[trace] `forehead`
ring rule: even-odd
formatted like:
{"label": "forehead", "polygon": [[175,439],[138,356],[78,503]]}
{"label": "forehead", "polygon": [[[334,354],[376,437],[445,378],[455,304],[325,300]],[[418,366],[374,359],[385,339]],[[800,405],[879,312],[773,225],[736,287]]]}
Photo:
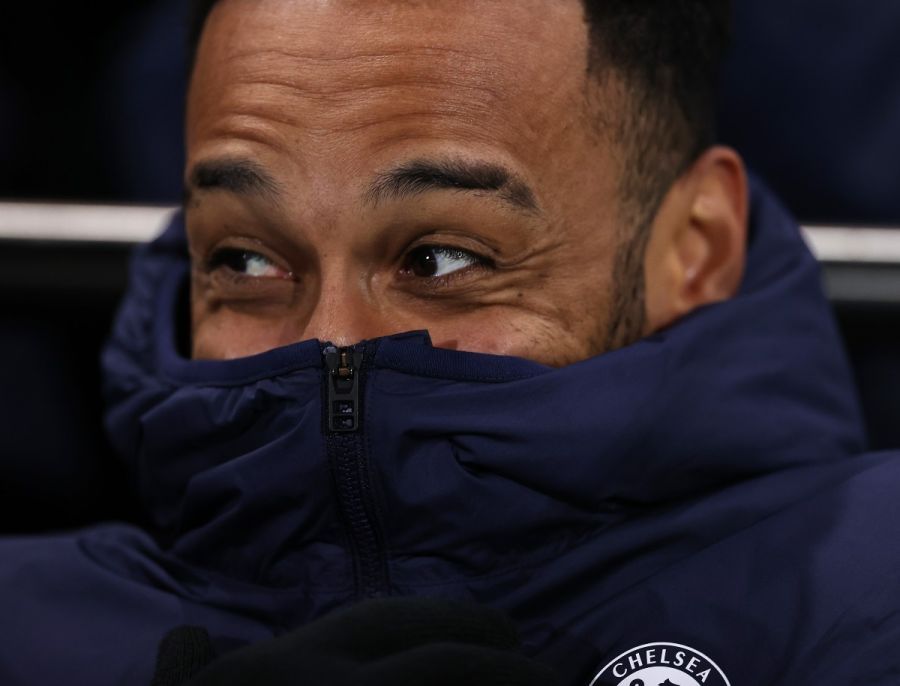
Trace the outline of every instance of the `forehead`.
{"label": "forehead", "polygon": [[544,159],[584,117],[588,33],[580,1],[532,0],[221,0],[210,15],[199,47],[189,101],[188,148],[230,140],[297,152],[296,156],[321,162],[364,146],[372,157],[396,144],[415,145],[416,141],[486,146],[528,162]]}

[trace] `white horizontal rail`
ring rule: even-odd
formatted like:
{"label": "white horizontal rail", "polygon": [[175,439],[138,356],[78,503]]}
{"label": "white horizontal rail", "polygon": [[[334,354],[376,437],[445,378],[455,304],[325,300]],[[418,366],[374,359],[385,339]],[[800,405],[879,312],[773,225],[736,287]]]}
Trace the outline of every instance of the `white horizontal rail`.
{"label": "white horizontal rail", "polygon": [[104,242],[132,244],[148,241],[157,236],[164,228],[174,209],[165,207],[127,206],[111,206],[71,204],[0,203],[0,239],[39,241]]}
{"label": "white horizontal rail", "polygon": [[[44,241],[109,242],[130,244],[148,241],[159,234],[175,209],[170,207],[122,206],[68,204],[14,203],[0,203],[0,239]],[[900,228],[858,228],[827,226],[804,226],[803,234],[813,253],[823,262],[900,264]]]}
{"label": "white horizontal rail", "polygon": [[805,226],[803,230],[804,236],[812,251],[820,261],[827,263],[861,263],[900,264],[900,228],[876,228],[820,226]]}

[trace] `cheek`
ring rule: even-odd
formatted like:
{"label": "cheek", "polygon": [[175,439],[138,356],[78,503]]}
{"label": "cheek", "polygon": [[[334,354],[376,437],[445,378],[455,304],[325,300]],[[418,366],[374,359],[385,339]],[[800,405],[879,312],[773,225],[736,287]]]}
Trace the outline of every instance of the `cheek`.
{"label": "cheek", "polygon": [[199,320],[195,312],[192,330],[191,352],[192,359],[203,360],[227,360],[256,355],[300,340],[300,334],[292,324],[292,319],[287,317],[267,318],[220,309],[214,314],[200,315]]}
{"label": "cheek", "polygon": [[569,321],[530,314],[522,311],[494,311],[473,313],[450,324],[439,324],[429,328],[435,346],[463,351],[520,357],[550,366],[559,367],[585,359],[593,354],[590,337],[585,332],[573,331]]}
{"label": "cheek", "polygon": [[258,354],[302,340],[302,316],[292,301],[281,298],[259,302],[253,299],[243,302],[239,300],[228,304],[222,303],[202,278],[193,278],[191,286],[191,358],[201,360],[228,360]]}
{"label": "cheek", "polygon": [[253,328],[241,321],[233,322],[229,325],[227,318],[217,317],[205,320],[194,326],[192,334],[192,359],[199,360],[230,360],[255,354],[276,347],[269,344],[262,338],[254,333]]}

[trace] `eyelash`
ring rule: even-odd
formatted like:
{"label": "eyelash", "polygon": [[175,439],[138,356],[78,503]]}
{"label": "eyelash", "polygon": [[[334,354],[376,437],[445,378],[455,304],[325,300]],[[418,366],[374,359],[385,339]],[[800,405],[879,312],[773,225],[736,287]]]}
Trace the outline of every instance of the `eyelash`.
{"label": "eyelash", "polygon": [[[407,251],[403,258],[400,274],[402,278],[415,281],[434,289],[444,288],[466,277],[473,272],[493,268],[495,263],[489,258],[459,247],[439,244],[427,244],[417,246]],[[235,264],[241,261],[248,262],[254,259],[261,259],[275,268],[285,271],[287,277],[293,277],[292,273],[279,266],[276,262],[258,251],[231,246],[215,249],[204,262],[204,271],[208,274],[226,278],[233,282],[255,282],[280,278],[275,276],[252,275],[239,268],[235,268]],[[415,274],[411,261],[427,252],[458,260],[471,260],[472,264],[454,270],[448,273],[425,276]],[[436,271],[440,270],[439,265],[435,264]]]}
{"label": "eyelash", "polygon": [[[426,282],[433,287],[442,287],[462,278],[474,270],[488,269],[493,267],[493,261],[483,256],[468,250],[454,246],[435,244],[418,245],[406,253],[403,259],[401,270],[402,277]],[[471,261],[470,265],[461,267],[444,274],[420,275],[415,273],[415,267],[412,263],[418,257],[426,257],[429,252],[434,261],[428,267],[433,267],[435,271],[440,271],[440,265],[436,262],[438,254],[447,258],[458,261],[462,260]]]}
{"label": "eyelash", "polygon": [[[275,261],[258,251],[236,247],[225,246],[214,250],[204,262],[204,271],[208,274],[214,274],[218,277],[237,282],[246,281],[257,282],[276,279],[287,280],[293,277],[293,273],[282,267]],[[245,269],[253,271],[250,264],[255,261],[262,261],[273,269],[281,271],[284,275],[267,276],[249,273],[235,266],[243,261]]]}

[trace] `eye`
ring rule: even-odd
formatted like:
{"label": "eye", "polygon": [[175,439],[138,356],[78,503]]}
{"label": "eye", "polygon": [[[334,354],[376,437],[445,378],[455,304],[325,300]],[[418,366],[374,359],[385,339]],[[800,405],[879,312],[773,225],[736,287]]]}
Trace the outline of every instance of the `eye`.
{"label": "eye", "polygon": [[407,255],[403,268],[404,272],[420,278],[433,278],[446,276],[465,269],[485,263],[483,259],[465,250],[441,246],[421,246],[413,250]]}
{"label": "eye", "polygon": [[291,273],[260,253],[243,249],[226,247],[216,250],[208,260],[207,269],[211,272],[223,268],[227,269],[239,275],[255,278],[273,278],[288,279],[292,277]]}

